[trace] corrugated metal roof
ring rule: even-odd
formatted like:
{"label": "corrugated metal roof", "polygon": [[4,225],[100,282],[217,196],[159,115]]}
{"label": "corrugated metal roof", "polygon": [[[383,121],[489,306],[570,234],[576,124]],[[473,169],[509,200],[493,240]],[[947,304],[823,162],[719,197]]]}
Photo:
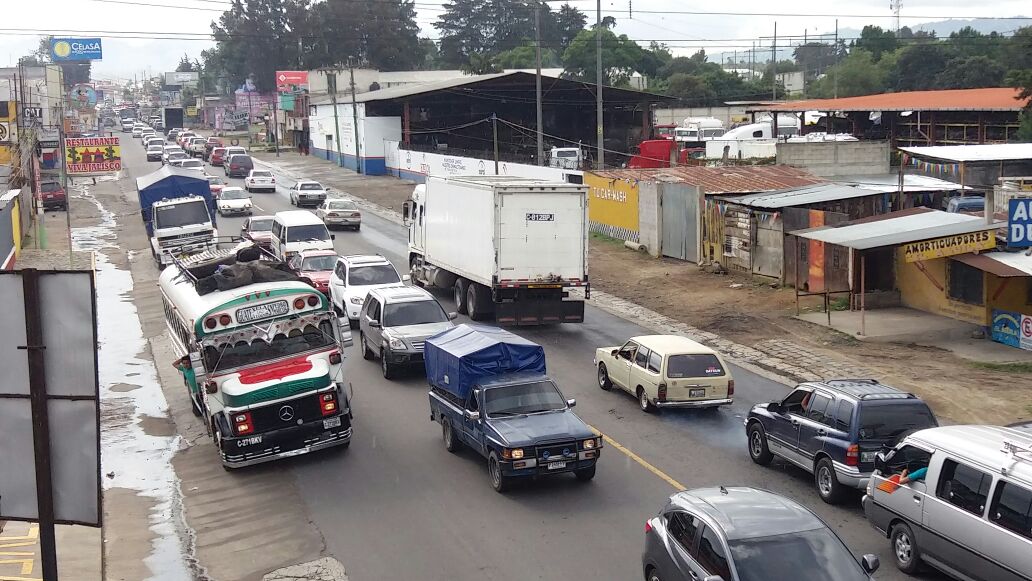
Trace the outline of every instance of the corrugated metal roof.
{"label": "corrugated metal roof", "polygon": [[1010,161],[1021,160],[1032,160],[1032,143],[1007,143],[1005,144],[989,144],[915,147],[901,147],[900,150],[913,156],[925,159],[931,159],[957,163]]}
{"label": "corrugated metal roof", "polygon": [[[898,190],[898,173],[850,176],[837,176],[833,179],[837,182],[858,186],[871,190],[882,192],[894,192]],[[911,193],[938,191],[958,191],[971,188],[957,183],[928,176],[913,174],[904,174],[904,191]]]}
{"label": "corrugated metal roof", "polygon": [[903,215],[886,214],[877,220],[840,226],[825,227],[795,231],[790,233],[800,237],[860,250],[891,246],[942,237],[997,229],[1006,225],[1003,221],[987,225],[982,217],[931,210],[930,211]]}
{"label": "corrugated metal roof", "polygon": [[813,175],[803,170],[788,166],[726,166],[716,167],[694,166],[681,166],[672,168],[648,169],[618,169],[590,172],[601,177],[630,181],[653,182],[681,182],[698,186],[707,194],[726,194],[768,192],[823,183],[829,181]]}
{"label": "corrugated metal roof", "polygon": [[919,91],[880,94],[831,99],[822,99],[795,101],[767,107],[753,107],[748,110],[797,112],[814,111],[967,111],[1019,111],[1028,101],[1017,100],[1019,90],[1011,88],[981,88],[969,89]]}
{"label": "corrugated metal roof", "polygon": [[[868,183],[844,183],[840,181],[778,191],[750,194],[738,197],[730,196],[719,196],[719,198],[740,205],[761,208],[775,209],[813,204],[890,193],[898,191],[898,175],[895,183],[890,184]],[[961,189],[961,185],[922,176],[904,175],[904,193],[910,193]]]}
{"label": "corrugated metal roof", "polygon": [[1003,278],[1032,276],[1032,256],[1027,256],[1023,253],[990,252],[979,254],[964,254],[950,257],[978,269]]}

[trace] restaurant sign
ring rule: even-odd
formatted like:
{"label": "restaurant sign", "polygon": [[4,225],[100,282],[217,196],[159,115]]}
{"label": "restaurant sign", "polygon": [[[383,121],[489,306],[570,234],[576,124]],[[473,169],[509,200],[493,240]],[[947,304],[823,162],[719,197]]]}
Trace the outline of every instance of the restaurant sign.
{"label": "restaurant sign", "polygon": [[956,235],[905,244],[904,251],[906,262],[916,262],[981,251],[991,250],[996,247],[995,235],[990,229],[976,232]]}

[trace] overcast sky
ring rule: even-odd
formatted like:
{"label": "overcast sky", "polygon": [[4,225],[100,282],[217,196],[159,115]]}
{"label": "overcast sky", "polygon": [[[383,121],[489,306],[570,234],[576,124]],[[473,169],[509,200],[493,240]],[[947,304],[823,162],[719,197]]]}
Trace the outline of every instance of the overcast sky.
{"label": "overcast sky", "polygon": [[[840,16],[839,27],[859,29],[868,23],[893,28],[888,0],[830,0],[819,3],[812,0],[735,0],[691,4],[678,0],[633,0],[633,14],[628,13],[628,1],[602,0],[603,14],[618,18],[617,31],[639,41],[662,40],[679,53],[690,53],[703,46],[711,54],[721,49],[747,51],[755,38],[769,48],[776,20],[780,46],[787,35],[798,36],[834,32],[836,14]],[[156,31],[208,35],[211,21],[218,18],[221,0],[37,0],[33,2],[6,0],[6,17],[0,33],[0,63],[6,66],[37,46],[39,29],[60,34],[69,31],[96,31],[98,36],[120,32],[149,37]],[[94,78],[125,79],[148,70],[153,74],[172,69],[184,52],[194,59],[212,41],[104,38],[104,60],[94,64]],[[1032,7],[1027,0],[903,0],[902,24],[917,27],[920,23],[948,18],[1032,16]],[[423,36],[437,37],[432,24],[441,11],[430,6],[443,4],[445,0],[416,0]],[[777,12],[782,15],[745,16],[651,13],[647,11],[686,11],[690,10],[748,13]],[[595,1],[571,0],[573,5],[590,14],[589,21],[594,22]],[[175,9],[130,5],[136,2],[175,5]],[[813,14],[816,8],[824,14],[796,18],[786,14]],[[851,18],[847,15],[880,15],[884,18]],[[1000,27],[1011,31],[1015,26],[1009,21]]]}

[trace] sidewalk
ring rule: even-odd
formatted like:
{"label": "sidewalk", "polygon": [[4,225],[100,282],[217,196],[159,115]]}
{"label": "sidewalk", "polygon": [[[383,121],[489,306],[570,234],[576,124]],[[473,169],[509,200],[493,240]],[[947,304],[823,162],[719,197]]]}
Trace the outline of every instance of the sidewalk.
{"label": "sidewalk", "polygon": [[[671,259],[654,259],[627,249],[621,242],[594,234],[589,242],[593,305],[661,333],[679,333],[714,347],[743,366],[789,385],[802,381],[836,377],[874,377],[899,388],[913,392],[930,402],[938,415],[949,422],[1007,423],[1032,416],[1032,404],[1025,388],[1030,375],[981,367],[950,352],[951,347],[978,358],[981,353],[994,353],[993,361],[1023,361],[1021,352],[986,340],[974,341],[968,336],[937,342],[934,348],[908,343],[872,343],[859,341],[851,332],[845,333],[795,318],[795,298],[792,289],[774,288],[747,277],[709,274],[693,264]],[[389,176],[363,176],[315,156],[256,154],[256,160],[294,177],[313,178],[354,198],[363,208],[400,223],[398,209],[409,196],[414,183]],[[809,311],[815,310],[816,303],[803,305]],[[845,319],[844,314],[836,312],[832,319]]]}

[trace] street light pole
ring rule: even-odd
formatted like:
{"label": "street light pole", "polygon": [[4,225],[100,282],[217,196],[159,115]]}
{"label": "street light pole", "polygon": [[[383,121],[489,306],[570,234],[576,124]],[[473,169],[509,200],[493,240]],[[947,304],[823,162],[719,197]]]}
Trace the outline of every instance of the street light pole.
{"label": "street light pole", "polygon": [[597,0],[596,37],[596,110],[597,132],[597,150],[596,169],[604,169],[604,129],[602,87],[603,80],[602,67],[602,31],[601,0]]}
{"label": "street light pole", "polygon": [[535,12],[536,54],[536,105],[537,127],[537,165],[541,166],[544,165],[543,123],[542,84],[541,70],[542,66],[541,47],[540,18],[540,7],[536,7]]}

